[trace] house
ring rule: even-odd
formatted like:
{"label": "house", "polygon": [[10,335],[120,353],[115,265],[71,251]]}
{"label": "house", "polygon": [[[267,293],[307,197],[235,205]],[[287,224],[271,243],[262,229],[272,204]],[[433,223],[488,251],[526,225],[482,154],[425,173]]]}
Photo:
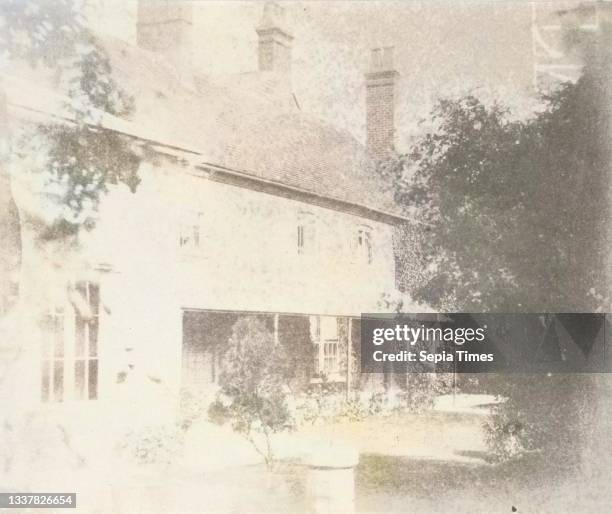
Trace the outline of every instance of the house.
{"label": "house", "polygon": [[[34,374],[28,370],[30,400],[76,411],[75,405],[144,405],[146,411],[171,409],[183,387],[212,392],[217,381],[221,348],[240,316],[259,316],[276,337],[314,345],[310,380],[325,378],[348,390],[357,386],[351,353],[359,343],[359,314],[380,310],[381,295],[397,295],[393,233],[407,221],[375,171],[375,161],[393,150],[394,94],[397,75],[393,68],[392,49],[373,49],[371,68],[365,76],[367,91],[367,147],[347,133],[302,112],[291,90],[291,35],[284,25],[282,8],[268,2],[258,28],[258,71],[217,79],[192,73],[189,45],[193,28],[191,4],[140,3],[138,13],[138,46],[104,39],[116,81],[135,98],[135,111],[128,120],[104,116],[104,127],[127,135],[142,148],[141,183],[134,194],[119,186],[113,188],[101,204],[95,230],[81,234],[79,259],[49,264],[28,240],[28,227],[23,227],[21,296],[37,306],[43,321]],[[62,116],[62,97],[37,84],[9,77],[5,79],[11,123]],[[62,270],[56,286],[50,287],[50,268]]]}

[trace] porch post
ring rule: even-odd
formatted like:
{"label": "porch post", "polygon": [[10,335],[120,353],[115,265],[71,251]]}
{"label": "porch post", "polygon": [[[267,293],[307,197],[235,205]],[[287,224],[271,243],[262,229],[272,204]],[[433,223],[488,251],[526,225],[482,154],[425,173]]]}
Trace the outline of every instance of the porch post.
{"label": "porch post", "polygon": [[274,340],[275,344],[279,344],[279,314],[275,312],[274,317]]}
{"label": "porch post", "polygon": [[347,347],[346,356],[346,360],[347,364],[346,369],[346,394],[347,400],[350,396],[351,384],[351,367],[352,343],[352,318],[348,317],[347,320],[347,340],[346,349]]}

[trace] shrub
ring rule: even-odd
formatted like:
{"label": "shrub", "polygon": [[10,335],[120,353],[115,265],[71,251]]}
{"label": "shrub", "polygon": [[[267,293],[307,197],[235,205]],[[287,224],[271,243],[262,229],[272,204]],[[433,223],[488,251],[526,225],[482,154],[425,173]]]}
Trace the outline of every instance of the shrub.
{"label": "shrub", "polygon": [[208,414],[210,419],[218,423],[230,422],[233,430],[245,437],[263,458],[268,467],[272,466],[275,459],[271,438],[273,434],[290,428],[290,417],[287,399],[289,389],[286,382],[287,374],[286,370],[289,360],[283,346],[275,341],[273,335],[266,327],[263,321],[255,317],[247,317],[238,320],[235,324],[225,352],[220,376],[221,396],[209,407]]}
{"label": "shrub", "polygon": [[179,419],[179,425],[182,430],[186,431],[190,429],[197,420],[203,418],[206,413],[206,403],[200,395],[188,389],[183,389],[181,392]]}
{"label": "shrub", "polygon": [[577,461],[586,439],[585,435],[594,411],[593,390],[593,375],[563,374],[555,375],[533,374],[508,374],[489,377],[486,386],[488,390],[507,400],[497,405],[484,425],[486,441],[490,450],[494,453],[496,459],[502,461],[518,456],[527,451],[543,451],[551,458],[557,458],[568,464]]}
{"label": "shrub", "polygon": [[124,442],[120,443],[120,448],[139,464],[158,464],[164,466],[168,466],[173,463],[182,450],[184,439],[184,432],[179,425],[169,424],[171,425],[158,425],[148,426],[141,429],[132,431],[127,434]]}

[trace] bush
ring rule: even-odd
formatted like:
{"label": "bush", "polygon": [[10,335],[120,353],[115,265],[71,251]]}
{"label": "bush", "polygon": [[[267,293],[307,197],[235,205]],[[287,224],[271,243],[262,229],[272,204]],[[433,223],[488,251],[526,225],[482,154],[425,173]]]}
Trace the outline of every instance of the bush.
{"label": "bush", "polygon": [[486,445],[493,454],[495,460],[499,462],[504,462],[520,456],[526,452],[534,448],[533,443],[530,437],[534,430],[533,426],[522,424],[511,411],[503,407],[497,408],[495,413],[488,417],[484,423],[485,439]]}
{"label": "bush", "polygon": [[120,448],[139,464],[158,464],[164,466],[168,466],[174,462],[182,450],[184,439],[184,432],[179,425],[160,425],[150,426],[134,431],[129,432],[126,436],[125,442],[121,443]]}
{"label": "bush", "polygon": [[179,425],[182,430],[186,431],[190,429],[197,420],[203,418],[206,413],[206,404],[203,398],[199,394],[187,389],[183,389],[181,392],[181,396],[179,416]]}
{"label": "bush", "polygon": [[405,388],[401,397],[402,407],[411,412],[421,412],[433,408],[435,398],[440,395],[449,393],[452,389],[453,378],[451,373],[412,373],[408,375]]}
{"label": "bush", "polygon": [[490,417],[484,424],[486,442],[498,461],[503,461],[518,456],[528,451],[543,451],[551,458],[558,458],[566,463],[577,462],[584,443],[586,439],[585,434],[594,411],[593,390],[593,375],[564,374],[560,375],[528,374],[514,374],[489,377],[486,383],[488,390],[507,400],[495,407]]}

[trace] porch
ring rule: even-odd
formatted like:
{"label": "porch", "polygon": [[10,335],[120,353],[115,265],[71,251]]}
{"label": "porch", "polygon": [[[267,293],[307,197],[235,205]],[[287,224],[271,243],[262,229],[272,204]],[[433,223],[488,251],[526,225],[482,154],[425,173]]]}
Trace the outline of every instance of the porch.
{"label": "porch", "polygon": [[348,391],[358,386],[360,335],[360,319],[356,317],[309,314],[184,309],[182,313],[182,357],[181,386],[191,390],[214,392],[218,384],[226,346],[231,337],[234,325],[241,319],[252,317],[262,321],[276,344],[285,345],[291,360],[290,364],[296,375],[296,382],[304,386],[320,383],[334,384],[336,388]]}

